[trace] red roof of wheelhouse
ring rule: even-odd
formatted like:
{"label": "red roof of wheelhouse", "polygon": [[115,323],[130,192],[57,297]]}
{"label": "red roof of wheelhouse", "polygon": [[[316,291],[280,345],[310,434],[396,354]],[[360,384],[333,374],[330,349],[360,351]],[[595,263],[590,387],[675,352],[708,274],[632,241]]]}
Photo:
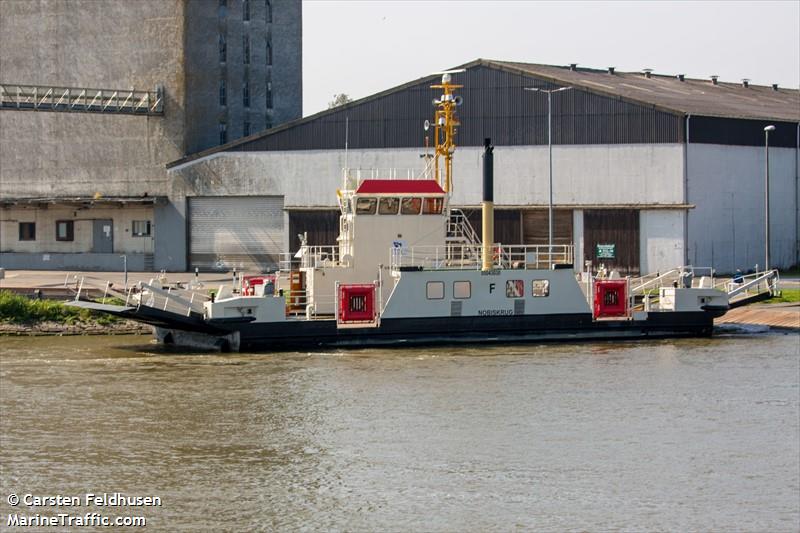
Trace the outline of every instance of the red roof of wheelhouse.
{"label": "red roof of wheelhouse", "polygon": [[392,180],[370,179],[363,181],[356,191],[359,194],[444,194],[444,191],[435,180],[430,179],[414,180]]}

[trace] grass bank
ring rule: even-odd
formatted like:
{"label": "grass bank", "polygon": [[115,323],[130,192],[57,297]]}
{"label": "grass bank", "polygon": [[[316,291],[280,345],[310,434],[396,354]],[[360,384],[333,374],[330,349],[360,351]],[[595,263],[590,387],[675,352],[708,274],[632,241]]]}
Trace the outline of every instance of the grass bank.
{"label": "grass bank", "polygon": [[795,303],[800,302],[800,289],[781,289],[780,296],[775,296],[764,301],[763,303],[769,304],[774,303]]}
{"label": "grass bank", "polygon": [[84,323],[92,323],[104,326],[117,324],[123,320],[115,316],[104,314],[95,314],[88,310],[66,306],[57,301],[32,299],[7,291],[0,291],[0,323],[15,324],[32,324],[44,322],[52,322],[67,325],[72,325]]}

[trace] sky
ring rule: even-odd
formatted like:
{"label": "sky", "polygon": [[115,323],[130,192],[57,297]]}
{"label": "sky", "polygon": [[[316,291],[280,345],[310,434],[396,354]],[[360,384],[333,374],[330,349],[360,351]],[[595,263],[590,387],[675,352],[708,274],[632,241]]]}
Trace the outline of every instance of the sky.
{"label": "sky", "polygon": [[638,71],[651,67],[657,73],[708,79],[711,74],[720,75],[720,81],[738,82],[747,77],[755,84],[800,88],[800,1],[659,1],[591,2],[479,1],[365,0],[359,1],[303,0],[303,114],[307,116],[327,108],[335,93],[346,93],[354,100],[478,58],[560,65],[576,64],[592,68],[616,67],[620,71]]}

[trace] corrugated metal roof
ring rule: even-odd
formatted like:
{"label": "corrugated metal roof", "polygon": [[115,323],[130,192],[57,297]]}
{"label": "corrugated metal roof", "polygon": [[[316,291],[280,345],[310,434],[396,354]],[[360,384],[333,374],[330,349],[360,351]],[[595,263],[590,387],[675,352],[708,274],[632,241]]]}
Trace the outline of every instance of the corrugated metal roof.
{"label": "corrugated metal roof", "polygon": [[635,102],[653,105],[661,108],[686,114],[752,119],[770,119],[790,121],[800,121],[800,90],[780,88],[775,90],[770,86],[747,85],[719,81],[715,86],[710,79],[706,80],[684,78],[683,82],[675,75],[666,75],[651,73],[649,78],[642,72],[621,72],[616,70],[612,75],[606,69],[602,70],[577,67],[574,71],[568,66],[559,66],[488,60],[477,60],[480,64],[502,68],[551,80],[559,84],[580,87],[588,91],[611,96],[616,96]]}
{"label": "corrugated metal roof", "polygon": [[[516,75],[533,79],[531,85],[541,82],[544,87],[557,86],[573,86],[587,96],[596,95],[610,105],[627,103],[649,108],[651,113],[660,111],[657,117],[643,117],[645,125],[628,124],[631,134],[638,135],[643,131],[655,131],[651,123],[657,119],[663,121],[671,116],[678,120],[687,115],[739,119],[796,122],[800,121],[800,90],[751,85],[745,87],[740,84],[719,81],[715,86],[711,81],[686,78],[682,81],[674,76],[615,71],[612,75],[606,70],[525,63],[478,59],[459,67],[481,79],[494,70],[496,74]],[[270,149],[298,149],[299,139],[324,137],[326,131],[343,121],[342,113],[377,105],[388,98],[409,100],[409,91],[427,89],[429,84],[439,79],[439,75],[430,75],[369,96],[338,107],[320,112],[238,140],[191,155],[167,164],[167,168],[173,168],[221,152],[241,150],[263,150],[263,140],[269,139]],[[360,146],[356,134],[362,133],[370,139],[383,138],[387,132],[368,130],[381,126],[373,120],[360,129],[351,120],[351,146]],[[499,101],[481,102],[482,110],[488,117],[505,116],[514,113],[507,109],[494,108],[504,104]],[[382,117],[384,121],[402,121],[410,113],[418,112],[396,102],[390,109],[404,108],[403,116]],[[562,143],[582,143],[582,139],[554,139]],[[528,139],[520,141],[509,140],[508,144],[527,144],[533,142]],[[387,145],[417,146],[413,144],[386,141]],[[658,131],[672,131],[669,124],[662,124]],[[465,87],[465,91],[484,90],[480,87]],[[429,102],[427,93],[420,101]],[[573,128],[574,131],[583,131],[587,128]],[[613,127],[610,123],[603,127]]]}

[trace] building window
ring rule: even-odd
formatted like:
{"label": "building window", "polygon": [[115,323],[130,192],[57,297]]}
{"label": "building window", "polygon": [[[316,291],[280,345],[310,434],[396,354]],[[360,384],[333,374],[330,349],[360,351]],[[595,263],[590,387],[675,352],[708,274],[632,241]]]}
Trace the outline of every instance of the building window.
{"label": "building window", "polygon": [[250,135],[251,129],[251,125],[249,121],[245,121],[243,125],[243,134],[245,137]]}
{"label": "building window", "polygon": [[245,21],[249,21],[250,19],[250,4],[249,0],[243,0],[243,20]]}
{"label": "building window", "polygon": [[243,64],[250,64],[250,40],[248,35],[243,35]]}
{"label": "building window", "polygon": [[431,281],[426,283],[426,287],[427,299],[444,299],[444,282],[440,281]]}
{"label": "building window", "polygon": [[532,296],[537,297],[545,297],[549,296],[549,280],[532,280]]}
{"label": "building window", "polygon": [[273,99],[272,86],[271,81],[267,82],[266,93],[266,105],[267,109],[272,109],[273,105]]}
{"label": "building window", "polygon": [[471,296],[471,281],[455,281],[453,284],[453,297],[456,299],[469,299]]}
{"label": "building window", "polygon": [[219,143],[224,145],[227,141],[227,126],[225,122],[220,122],[219,125]]}
{"label": "building window", "polygon": [[220,34],[218,39],[219,51],[219,63],[226,63],[226,42],[224,34]]}
{"label": "building window", "polygon": [[74,221],[56,221],[56,241],[74,241]]}
{"label": "building window", "polygon": [[226,106],[226,84],[225,79],[221,79],[220,81],[219,90],[219,102],[220,106]]}
{"label": "building window", "polygon": [[219,0],[219,7],[226,7],[227,5],[227,0]]}
{"label": "building window", "polygon": [[266,63],[267,65],[271,65],[273,64],[273,60],[272,49],[271,41],[267,41],[266,50]]}
{"label": "building window", "polygon": [[36,226],[35,222],[19,222],[19,241],[36,241]]}
{"label": "building window", "polygon": [[246,109],[250,107],[250,100],[249,81],[246,77],[243,83],[243,105]]}
{"label": "building window", "polygon": [[506,285],[506,298],[520,298],[524,297],[524,284],[522,280],[507,280]]}
{"label": "building window", "polygon": [[265,121],[265,129],[267,129],[267,130],[272,128],[272,121],[270,117],[267,117]]}
{"label": "building window", "polygon": [[270,0],[265,0],[266,12],[266,22],[268,23],[272,23],[272,16],[273,18],[272,9],[272,5]]}
{"label": "building window", "polygon": [[132,235],[135,237],[143,237],[151,235],[151,222],[148,220],[133,220],[132,223]]}

